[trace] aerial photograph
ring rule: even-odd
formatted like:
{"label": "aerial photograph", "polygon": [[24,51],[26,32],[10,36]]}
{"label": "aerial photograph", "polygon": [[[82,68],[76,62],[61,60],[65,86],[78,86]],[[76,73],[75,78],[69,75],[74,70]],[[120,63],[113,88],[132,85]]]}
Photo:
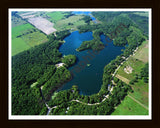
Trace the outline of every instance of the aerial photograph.
{"label": "aerial photograph", "polygon": [[151,11],[146,9],[138,10],[131,9],[125,10],[120,10],[76,9],[10,9],[9,12],[9,25],[10,39],[9,43],[10,49],[10,59],[9,98],[9,112],[10,116],[31,116],[48,117],[51,119],[55,117],[94,116],[103,116],[104,119],[117,116],[146,116],[150,115],[151,108],[150,93],[151,89],[150,80],[150,46],[151,48],[149,22]]}

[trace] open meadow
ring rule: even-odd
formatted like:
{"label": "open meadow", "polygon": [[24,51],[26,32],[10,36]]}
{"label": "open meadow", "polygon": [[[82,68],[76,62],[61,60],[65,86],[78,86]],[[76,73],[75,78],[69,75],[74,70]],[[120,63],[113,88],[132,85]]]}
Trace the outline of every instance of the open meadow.
{"label": "open meadow", "polygon": [[[144,79],[139,79],[132,85],[130,84],[131,88],[132,86],[133,93],[129,93],[121,103],[121,104],[117,106],[116,110],[111,114],[113,115],[146,115],[148,114],[148,110],[149,100],[148,102],[149,95],[148,93],[149,87],[148,83],[146,83],[142,80]],[[148,62],[148,41],[144,41],[140,47],[139,47],[134,56],[130,56],[128,60],[121,66],[117,72],[116,77],[128,84],[129,84],[130,81],[134,79],[136,74],[140,74],[142,68],[145,66],[146,62]],[[124,69],[127,65],[128,66],[132,67],[132,73],[126,73]]]}
{"label": "open meadow", "polygon": [[65,14],[63,12],[57,11],[55,12],[47,12],[46,15],[50,17],[49,20],[53,23],[55,23],[60,20],[63,19]]}
{"label": "open meadow", "polygon": [[148,57],[149,51],[148,46],[149,48],[148,44],[149,46],[148,41],[147,41],[143,42],[143,43],[139,48],[134,57],[135,58],[140,60],[145,63],[148,62],[149,58]]}
{"label": "open meadow", "polygon": [[48,40],[46,35],[43,33],[34,28],[31,24],[27,23],[28,24],[23,24],[13,27],[12,28],[12,56],[13,56],[23,51],[35,46],[36,45],[38,45],[47,41]]}
{"label": "open meadow", "polygon": [[84,20],[80,20],[85,16],[79,15],[75,15],[77,16],[71,16],[68,18],[60,20],[56,22],[54,27],[58,30],[71,29],[73,30],[74,28],[74,30],[77,29],[78,26],[83,25],[85,24]]}
{"label": "open meadow", "polygon": [[148,115],[148,110],[146,109],[141,105],[132,99],[130,96],[126,96],[125,98],[121,103],[111,115]]}

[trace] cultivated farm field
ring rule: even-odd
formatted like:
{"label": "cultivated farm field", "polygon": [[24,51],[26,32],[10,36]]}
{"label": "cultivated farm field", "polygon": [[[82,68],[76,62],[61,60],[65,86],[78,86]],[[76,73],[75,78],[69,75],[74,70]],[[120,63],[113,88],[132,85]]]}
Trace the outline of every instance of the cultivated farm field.
{"label": "cultivated farm field", "polygon": [[28,24],[23,24],[13,27],[12,28],[12,36],[11,40],[12,44],[12,56],[13,56],[23,51],[35,46],[36,45],[38,45],[47,41],[48,40],[46,35],[43,33],[35,29],[31,24],[27,23]]}
{"label": "cultivated farm field", "polygon": [[29,22],[35,26],[37,28],[42,31],[46,34],[48,35],[56,31],[55,27],[54,29],[53,26],[54,24],[44,18],[40,17],[32,17],[34,18],[29,18],[28,21]]}

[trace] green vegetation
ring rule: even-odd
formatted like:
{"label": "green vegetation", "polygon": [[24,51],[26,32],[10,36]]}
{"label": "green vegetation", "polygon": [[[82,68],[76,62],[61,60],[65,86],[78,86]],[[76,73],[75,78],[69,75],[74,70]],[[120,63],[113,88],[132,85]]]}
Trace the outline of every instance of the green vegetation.
{"label": "green vegetation", "polygon": [[[110,115],[113,111],[113,115],[125,114],[138,115],[147,115],[148,111],[143,108],[147,106],[148,88],[148,84],[145,83],[148,78],[148,72],[147,64],[144,68],[144,62],[129,56],[132,55],[136,48],[139,47],[146,38],[143,33],[143,30],[137,28],[138,20],[133,22],[132,17],[133,14],[128,12],[95,12],[91,13],[100,21],[100,24],[90,24],[90,19],[81,15],[79,16],[72,15],[69,12],[67,16],[57,12],[58,13],[48,13],[48,18],[52,17],[55,23],[56,30],[65,30],[56,32],[56,36],[53,34],[47,36],[48,40],[47,42],[34,47],[28,50],[22,52],[12,57],[12,115],[46,115],[47,111],[44,101],[48,104],[50,108],[54,107],[51,111],[50,115]],[[127,44],[123,53],[118,56],[107,65],[104,68],[102,83],[100,91],[96,94],[88,96],[79,94],[78,86],[74,85],[71,89],[57,92],[55,95],[55,91],[66,82],[72,79],[71,72],[64,66],[56,68],[55,65],[62,62],[66,64],[68,67],[73,65],[76,61],[76,57],[72,55],[63,56],[59,51],[59,46],[63,43],[63,39],[71,33],[67,29],[78,29],[82,32],[92,31],[94,39],[90,41],[86,41],[76,50],[81,51],[87,49],[99,50],[104,48],[104,44],[100,41],[100,36],[102,33],[114,40],[114,45],[123,46]],[[24,24],[18,28],[16,33],[11,32],[13,34],[12,38],[21,38],[27,42],[25,39],[31,37],[30,33],[35,33],[34,29],[27,24]],[[116,70],[123,61],[124,63],[120,68],[117,73],[130,80],[136,78],[138,81],[134,81],[134,85],[128,85],[113,75]],[[128,74],[123,70],[128,65],[133,68],[132,73]],[[119,32],[119,25],[121,25],[125,28]],[[130,57],[125,63],[125,58]],[[57,15],[61,15],[58,20]],[[111,90],[110,92],[108,86],[110,86]],[[144,103],[144,106],[138,102]],[[66,16],[66,20],[62,18]],[[140,77],[143,78],[141,81]],[[146,26],[144,26],[145,30]]]}
{"label": "green vegetation", "polygon": [[[81,32],[85,32],[92,31],[94,39],[90,41],[84,41],[81,45],[77,50],[80,51],[88,49],[99,50],[103,49],[104,48],[104,44],[100,41],[100,35],[103,34],[110,37],[110,39],[114,39],[114,45],[119,46],[125,46],[126,44],[130,44],[129,46],[133,45],[134,49],[141,44],[142,41],[144,41],[146,37],[143,34],[141,30],[137,28],[137,24],[134,23],[130,18],[128,13],[121,14],[121,12],[99,12],[93,12],[92,14],[99,20],[103,23],[100,24],[88,25],[79,26],[78,28],[80,31]],[[131,48],[128,48],[128,50],[125,50],[125,56],[131,53]],[[107,23],[106,24],[106,19],[109,22]],[[111,17],[111,19],[107,18],[110,17]],[[138,41],[140,44],[137,44]]]}
{"label": "green vegetation", "polygon": [[57,21],[54,26],[55,28],[55,29],[59,30],[63,30],[67,29],[76,30],[78,26],[86,24],[85,23],[83,19],[81,19],[85,16],[80,15],[74,16],[75,15],[68,17],[68,18]]}
{"label": "green vegetation", "polygon": [[148,105],[148,99],[149,101],[148,96],[149,98],[148,92],[149,86],[148,88],[148,83],[146,83],[142,80],[138,79],[137,82],[134,83],[134,85],[131,85],[134,91],[134,92],[130,94],[130,95],[140,102],[147,107]]}
{"label": "green vegetation", "polygon": [[[120,81],[117,84],[117,85],[112,92],[112,94],[109,94],[107,90],[103,90],[103,88],[98,94],[94,94],[90,96],[79,95],[79,92],[77,86],[73,86],[71,89],[58,92],[58,93],[54,99],[55,100],[51,100],[48,102],[49,106],[53,107],[54,106],[58,106],[57,108],[53,109],[50,115],[108,115],[113,111],[115,106],[117,106],[120,102],[125,96],[126,95],[129,88],[129,86],[124,83]],[[103,101],[101,101],[105,98],[104,95],[108,95],[106,94],[110,95],[109,98],[110,99],[106,99]],[[76,99],[80,101],[81,102],[76,102],[72,100]],[[92,105],[86,105],[88,104],[94,104]]]}
{"label": "green vegetation", "polygon": [[15,12],[12,12],[11,23],[12,23],[12,27],[14,27],[24,24],[28,23],[26,21],[19,17],[15,16]]}
{"label": "green vegetation", "polygon": [[96,31],[93,31],[93,37],[94,39],[90,41],[86,41],[82,42],[82,43],[78,49],[77,47],[77,51],[82,51],[88,49],[96,50],[100,50],[104,48],[104,45],[101,41],[100,36],[102,33],[102,32],[98,30],[94,30]]}
{"label": "green vegetation", "polygon": [[64,13],[59,11],[60,12],[57,11],[55,12],[49,12],[45,14],[50,17],[49,20],[54,23],[55,23],[60,20],[63,19],[65,14]]}
{"label": "green vegetation", "polygon": [[[146,71],[147,71],[148,66],[147,63],[143,69],[142,67],[140,74],[138,75],[136,74],[134,78],[134,75],[130,82],[131,86],[133,90],[133,93],[129,93],[129,94],[132,98],[131,100],[131,98],[127,96],[127,98],[125,98],[122,102],[113,113],[113,115],[122,115],[120,114],[124,115],[128,114],[133,115],[147,115],[148,113],[148,83],[146,83],[145,82],[141,75],[141,74],[148,75],[148,72],[143,72]],[[148,82],[148,76],[147,78],[147,82]],[[136,101],[133,100],[135,99]]]}
{"label": "green vegetation", "polygon": [[140,16],[144,16],[149,17],[149,13],[147,12],[136,12],[132,14],[136,14]]}
{"label": "green vegetation", "polygon": [[63,85],[63,83],[64,83],[71,79],[71,75],[69,71],[64,67],[63,66],[58,68],[57,69],[53,75],[43,86],[42,92],[44,97],[46,101],[49,101],[53,92],[59,87]]}
{"label": "green vegetation", "polygon": [[13,19],[16,19],[17,17],[16,24],[14,20],[12,23],[17,25],[12,26],[12,56],[13,56],[21,52],[29,49],[30,48],[45,42],[48,41],[47,36],[45,35],[41,32],[35,28],[30,24],[28,23],[20,17],[19,16],[15,14],[14,16],[15,18]]}
{"label": "green vegetation", "polygon": [[34,28],[31,24],[27,23],[28,24],[23,24],[12,28],[12,39],[13,39],[22,34],[28,31],[29,30],[30,30]]}
{"label": "green vegetation", "polygon": [[[124,63],[119,69],[117,72],[117,74],[126,78],[129,80],[132,80],[136,74],[137,74],[142,70],[140,69],[144,67],[144,63],[143,62],[132,57],[128,57],[130,58],[125,62]],[[125,69],[123,68],[127,68],[125,67],[129,66],[133,69],[132,72],[133,73],[129,73],[129,74],[123,70]]]}
{"label": "green vegetation", "polygon": [[89,24],[91,23],[89,22],[93,20],[89,17],[91,16],[85,15],[84,18],[81,19],[85,21],[85,23]]}
{"label": "green vegetation", "polygon": [[69,67],[72,66],[76,61],[76,56],[74,55],[66,55],[68,56],[64,56],[62,59],[62,62],[66,64],[68,68]]}
{"label": "green vegetation", "polygon": [[29,46],[24,42],[25,41],[20,38],[16,38],[12,40],[12,56],[13,56],[21,52],[29,49],[31,47]]}
{"label": "green vegetation", "polygon": [[[129,58],[119,69],[116,76],[117,77],[125,82],[130,84],[133,90],[133,93],[129,93],[129,96],[127,96],[112,114],[113,115],[129,115],[127,114],[134,115],[147,115],[148,113],[148,99],[149,95],[148,94],[148,77],[149,73],[148,70],[149,66],[148,63],[145,63],[139,60],[145,60],[141,58],[145,58],[144,57],[140,55],[144,52],[142,51],[147,51],[146,49],[149,47],[145,47],[148,45],[148,41],[144,41],[139,47],[135,54],[135,56]],[[132,73],[128,74],[124,71],[124,67],[128,66],[129,64],[133,69]],[[125,80],[126,78],[130,81],[131,82],[129,82]],[[147,59],[144,61],[148,61],[148,56]]]}
{"label": "green vegetation", "polygon": [[147,35],[149,30],[149,23],[148,25],[149,21],[148,23],[148,17],[144,16],[142,16],[135,14],[130,14],[129,17],[137,24],[137,28],[140,28],[144,33],[145,34]]}
{"label": "green vegetation", "polygon": [[148,41],[144,41],[135,54],[134,58],[138,59],[145,63],[149,61],[149,56],[148,58],[149,54],[148,44],[149,46]]}
{"label": "green vegetation", "polygon": [[[15,115],[36,115],[40,114],[41,109],[45,106],[44,102],[42,98],[42,95],[40,91],[40,87],[43,86],[44,97],[48,99],[50,98],[49,94],[50,94],[60,86],[59,84],[63,84],[62,80],[66,80],[70,79],[71,76],[69,71],[65,68],[65,69],[60,68],[56,69],[55,64],[59,62],[61,62],[61,53],[59,53],[58,49],[61,43],[61,41],[54,40],[53,41],[51,37],[49,41],[43,44],[36,46],[35,47],[28,50],[20,53],[12,57],[12,110],[12,114]],[[66,35],[57,34],[57,38],[64,37],[69,34],[69,32],[62,32],[64,31],[60,32]],[[59,77],[63,75],[60,74],[64,74],[62,79],[61,82],[59,78]],[[30,88],[35,82],[37,82],[36,86],[34,86]],[[52,81],[53,79],[53,75],[54,77],[54,81]],[[45,90],[46,86],[48,88]],[[61,38],[62,41],[64,39],[62,38]]]}
{"label": "green vegetation", "polygon": [[148,115],[148,110],[144,109],[142,106],[137,103],[132,99],[128,96],[125,97],[125,98],[121,103],[111,115]]}

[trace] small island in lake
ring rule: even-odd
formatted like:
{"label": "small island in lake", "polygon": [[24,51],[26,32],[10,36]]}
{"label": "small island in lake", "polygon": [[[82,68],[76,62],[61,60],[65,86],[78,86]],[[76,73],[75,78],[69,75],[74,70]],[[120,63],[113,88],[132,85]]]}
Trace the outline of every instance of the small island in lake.
{"label": "small island in lake", "polygon": [[87,64],[88,68],[91,64]]}

